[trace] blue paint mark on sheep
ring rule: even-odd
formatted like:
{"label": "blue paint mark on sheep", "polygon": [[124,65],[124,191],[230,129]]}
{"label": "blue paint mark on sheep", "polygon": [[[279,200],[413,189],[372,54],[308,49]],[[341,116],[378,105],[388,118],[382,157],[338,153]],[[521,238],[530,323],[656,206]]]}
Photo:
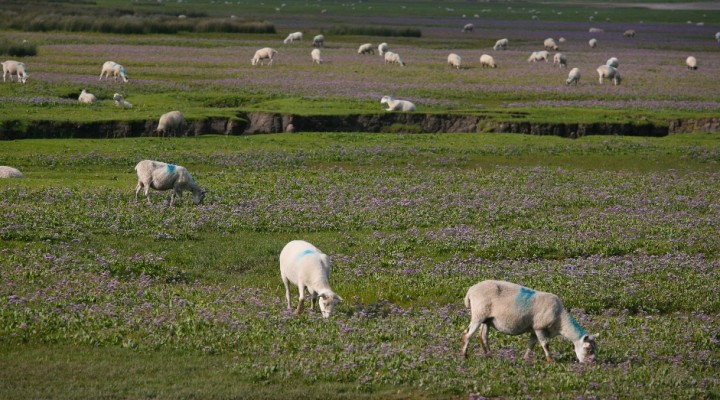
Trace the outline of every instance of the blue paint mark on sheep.
{"label": "blue paint mark on sheep", "polygon": [[575,319],[568,311],[567,316],[568,314],[568,319],[571,325],[579,337],[586,335],[586,332]]}
{"label": "blue paint mark on sheep", "polygon": [[528,288],[522,287],[519,292],[516,298],[515,303],[518,308],[522,309],[526,309],[526,310],[531,308],[533,299],[536,293],[536,292]]}
{"label": "blue paint mark on sheep", "polygon": [[172,164],[169,164],[168,163],[167,168],[169,174],[173,174],[175,172],[176,166]]}
{"label": "blue paint mark on sheep", "polygon": [[296,259],[296,263],[300,261],[300,259],[301,259],[307,255],[314,254],[317,252],[311,249],[307,249],[300,253]]}

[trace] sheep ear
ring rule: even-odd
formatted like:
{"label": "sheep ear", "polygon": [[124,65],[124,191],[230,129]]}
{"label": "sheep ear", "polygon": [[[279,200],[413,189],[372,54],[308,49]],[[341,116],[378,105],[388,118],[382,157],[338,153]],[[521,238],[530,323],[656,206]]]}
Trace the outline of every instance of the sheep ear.
{"label": "sheep ear", "polygon": [[586,335],[583,337],[583,341],[586,342],[588,342],[595,341],[599,334],[594,334],[596,335]]}
{"label": "sheep ear", "polygon": [[336,294],[335,293],[335,298],[340,301],[344,301],[344,299],[340,296]]}
{"label": "sheep ear", "polygon": [[319,295],[319,298],[323,298],[321,299],[325,300],[327,299],[327,294],[325,293],[323,293]]}

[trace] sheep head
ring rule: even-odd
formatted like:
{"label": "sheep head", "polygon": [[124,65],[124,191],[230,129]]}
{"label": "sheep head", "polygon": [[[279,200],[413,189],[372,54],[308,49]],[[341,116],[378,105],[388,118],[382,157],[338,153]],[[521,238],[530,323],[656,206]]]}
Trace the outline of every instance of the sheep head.
{"label": "sheep head", "polygon": [[574,344],[576,355],[580,363],[590,363],[594,362],[597,350],[597,346],[596,341],[597,335],[584,335],[581,339],[575,342]]}
{"label": "sheep head", "polygon": [[333,292],[329,290],[324,291],[318,295],[318,304],[323,317],[328,319],[334,308],[336,304],[343,300],[340,296]]}

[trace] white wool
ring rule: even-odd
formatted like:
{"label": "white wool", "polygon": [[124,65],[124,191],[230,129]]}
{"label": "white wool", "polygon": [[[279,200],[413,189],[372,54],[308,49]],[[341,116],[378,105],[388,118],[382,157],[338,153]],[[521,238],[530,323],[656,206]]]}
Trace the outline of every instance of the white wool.
{"label": "white wool", "polygon": [[611,66],[607,65],[602,65],[597,68],[597,70],[599,77],[599,83],[602,84],[604,79],[612,79],[614,84],[615,85],[619,85],[622,79],[617,69]]}
{"label": "white wool", "polygon": [[321,58],[321,50],[316,48],[311,51],[311,55],[313,63],[321,64],[323,62]]}
{"label": "white wool", "polygon": [[503,50],[507,49],[509,42],[507,38],[503,38],[498,40],[493,47],[494,50]]}
{"label": "white wool", "polygon": [[22,178],[25,176],[19,170],[13,167],[7,166],[0,166],[0,178]]}
{"label": "white wool", "polygon": [[161,116],[159,122],[156,132],[160,134],[173,133],[179,129],[180,129],[184,122],[184,117],[182,113],[178,111],[172,111],[167,113],[166,113]]}
{"label": "white wool", "polygon": [[588,41],[588,46],[592,48],[594,48],[596,47],[598,42],[597,39],[593,38]]}
{"label": "white wool", "polygon": [[380,56],[384,56],[384,53],[388,51],[388,44],[384,42],[378,45],[378,51]]}
{"label": "white wool", "polygon": [[384,96],[381,100],[381,104],[387,104],[389,108],[385,111],[397,111],[412,112],[416,111],[416,106],[412,102],[405,100],[394,99],[393,97],[389,96]]}
{"label": "white wool", "polygon": [[292,43],[296,41],[302,41],[303,36],[302,32],[293,32],[295,33],[290,33],[284,41],[285,44]]}
{"label": "white wool", "polygon": [[118,93],[114,93],[113,99],[115,102],[116,106],[118,106],[124,108],[132,108],[132,104],[124,100],[122,95]]}
{"label": "white wool", "polygon": [[553,65],[557,65],[557,66],[562,68],[567,67],[567,57],[562,53],[556,53],[553,58]]}
{"label": "white wool", "polygon": [[388,51],[384,53],[384,59],[386,64],[397,64],[401,66],[405,66],[405,64],[398,54],[390,51]]}
{"label": "white wool", "polygon": [[372,44],[370,43],[366,43],[359,46],[358,50],[358,54],[374,54],[374,50]]}
{"label": "white wool", "polygon": [[81,103],[88,104],[92,104],[96,102],[97,102],[97,98],[94,94],[87,92],[84,88],[78,98],[78,101]]}
{"label": "white wool", "polygon": [[17,83],[26,83],[27,79],[29,75],[26,71],[25,65],[24,63],[12,60],[8,60],[1,63],[3,67],[3,82],[6,82],[6,75],[9,75],[10,80],[12,83],[12,75],[15,74],[17,78]]}
{"label": "white wool", "polygon": [[544,47],[550,49],[554,50],[558,50],[559,48],[554,39],[552,38],[548,38],[544,40]]}
{"label": "white wool", "polygon": [[201,204],[205,196],[205,191],[199,187],[192,176],[187,169],[181,166],[150,160],[143,160],[138,163],[135,168],[138,178],[138,182],[135,192],[135,200],[137,203],[139,192],[143,189],[148,204],[151,204],[149,193],[150,188],[160,191],[172,190],[170,201],[170,205],[173,206],[176,195],[181,198],[183,190],[192,192],[192,199],[195,204]]}
{"label": "white wool", "polygon": [[696,58],[692,56],[688,56],[686,60],[686,65],[688,69],[696,70],[698,67],[698,63]]}
{"label": "white wool", "polygon": [[315,36],[312,43],[313,47],[324,47],[324,35],[320,34]]}
{"label": "white wool", "polygon": [[487,54],[482,54],[479,61],[480,61],[481,66],[484,67],[497,68],[497,66],[493,57]]}
{"label": "white wool", "polygon": [[454,53],[450,53],[448,56],[447,61],[448,65],[454,68],[459,69],[461,68],[461,57],[458,55]]}
{"label": "white wool", "polygon": [[128,82],[129,77],[128,77],[124,67],[122,65],[118,64],[113,61],[107,61],[103,64],[99,80],[103,80],[102,79],[104,75],[108,80],[111,74],[116,81],[119,76],[124,82]]}
{"label": "white wool", "polygon": [[566,84],[569,85],[573,83],[577,86],[581,77],[581,76],[579,68],[575,67],[577,68],[574,68],[569,72]]}
{"label": "white wool", "polygon": [[543,60],[548,63],[548,59],[549,55],[548,51],[543,50],[541,51],[534,51],[528,59],[528,62],[537,62],[541,60]]}
{"label": "white wool", "polygon": [[251,64],[254,66],[260,63],[260,65],[264,65],[264,60],[269,60],[268,66],[273,64],[274,58],[278,53],[276,50],[269,47],[265,47],[260,49],[256,51],[252,59],[251,60]]}

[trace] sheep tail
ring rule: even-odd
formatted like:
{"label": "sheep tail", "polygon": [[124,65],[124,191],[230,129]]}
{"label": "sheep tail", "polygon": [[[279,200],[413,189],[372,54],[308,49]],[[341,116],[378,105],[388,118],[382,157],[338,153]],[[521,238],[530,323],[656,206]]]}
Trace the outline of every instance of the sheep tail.
{"label": "sheep tail", "polygon": [[470,302],[470,298],[469,294],[465,294],[467,295],[464,298],[464,303],[466,308],[470,308],[471,306]]}

